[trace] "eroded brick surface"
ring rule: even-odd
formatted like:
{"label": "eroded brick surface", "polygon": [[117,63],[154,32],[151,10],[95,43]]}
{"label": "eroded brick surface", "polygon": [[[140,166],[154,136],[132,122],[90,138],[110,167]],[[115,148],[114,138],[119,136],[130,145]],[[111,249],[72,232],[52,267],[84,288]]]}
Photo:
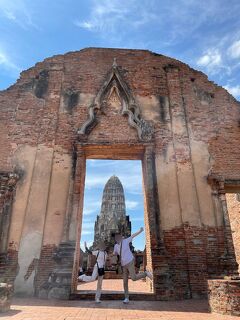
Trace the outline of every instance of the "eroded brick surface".
{"label": "eroded brick surface", "polygon": [[208,280],[208,290],[209,302],[210,310],[213,312],[238,316],[240,315],[240,280]]}
{"label": "eroded brick surface", "polygon": [[232,193],[234,194],[227,194],[227,201],[230,219],[231,223],[231,227],[233,236],[233,241],[236,254],[236,259],[237,257],[238,264],[240,264],[240,198],[239,194],[238,194]]}

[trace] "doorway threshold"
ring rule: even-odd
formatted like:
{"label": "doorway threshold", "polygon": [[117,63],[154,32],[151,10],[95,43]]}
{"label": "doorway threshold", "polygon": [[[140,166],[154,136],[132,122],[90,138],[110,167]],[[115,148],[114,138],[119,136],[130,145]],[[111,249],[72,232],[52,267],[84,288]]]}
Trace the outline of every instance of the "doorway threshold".
{"label": "doorway threshold", "polygon": [[[95,291],[91,291],[87,290],[89,291],[75,291],[77,292],[71,294],[70,296],[70,300],[94,300],[95,298]],[[143,301],[155,301],[156,297],[154,293],[145,293],[129,292],[130,300]],[[124,293],[119,292],[113,292],[115,291],[109,292],[103,291],[101,295],[101,300],[123,300],[124,298]]]}

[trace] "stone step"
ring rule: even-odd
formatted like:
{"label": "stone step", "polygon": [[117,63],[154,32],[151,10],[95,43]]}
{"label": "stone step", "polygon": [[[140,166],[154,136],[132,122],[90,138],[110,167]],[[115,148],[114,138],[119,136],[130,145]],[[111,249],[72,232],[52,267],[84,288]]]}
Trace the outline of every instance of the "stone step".
{"label": "stone step", "polygon": [[76,251],[75,250],[75,248],[74,247],[70,247],[66,246],[67,247],[63,246],[59,246],[57,251],[66,252]]}
{"label": "stone step", "polygon": [[71,242],[73,243],[69,242],[62,242],[59,244],[59,248],[75,248],[75,243]]}
{"label": "stone step", "polygon": [[[90,292],[88,291],[82,291],[80,292],[72,293],[70,296],[70,300],[94,300],[95,298],[95,291]],[[156,300],[156,296],[152,293],[130,293],[130,300],[141,301],[154,301]],[[124,298],[124,294],[121,292],[113,292],[107,293],[103,292],[101,295],[101,300],[123,300]]]}
{"label": "stone step", "polygon": [[62,253],[59,252],[55,254],[54,255],[54,256],[58,256],[63,258],[67,257],[65,258],[72,257],[73,257],[73,253],[71,252],[60,252]]}

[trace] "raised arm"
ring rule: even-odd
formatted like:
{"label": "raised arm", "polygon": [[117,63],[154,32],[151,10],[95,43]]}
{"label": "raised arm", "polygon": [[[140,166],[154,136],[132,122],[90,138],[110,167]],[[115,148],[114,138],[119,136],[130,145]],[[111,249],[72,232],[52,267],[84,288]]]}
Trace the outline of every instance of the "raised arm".
{"label": "raised arm", "polygon": [[133,238],[137,236],[141,233],[143,232],[143,227],[141,227],[140,230],[133,234],[132,235],[131,237]]}
{"label": "raised arm", "polygon": [[86,240],[84,243],[86,252],[89,254],[92,254],[92,251],[88,249],[86,242]]}

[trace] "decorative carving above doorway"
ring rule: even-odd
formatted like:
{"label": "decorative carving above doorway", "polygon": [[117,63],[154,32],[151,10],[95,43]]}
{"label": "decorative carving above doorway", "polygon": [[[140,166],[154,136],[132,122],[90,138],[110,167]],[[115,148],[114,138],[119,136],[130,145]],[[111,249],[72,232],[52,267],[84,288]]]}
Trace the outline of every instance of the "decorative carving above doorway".
{"label": "decorative carving above doorway", "polygon": [[104,109],[104,107],[111,103],[119,104],[120,110],[121,115],[128,115],[128,124],[137,130],[138,136],[140,141],[151,141],[153,136],[153,126],[142,118],[140,114],[140,110],[126,83],[122,77],[120,73],[115,58],[108,77],[100,89],[92,104],[89,107],[89,116],[86,121],[78,131],[78,136],[89,134],[97,122],[96,116],[99,111]]}

